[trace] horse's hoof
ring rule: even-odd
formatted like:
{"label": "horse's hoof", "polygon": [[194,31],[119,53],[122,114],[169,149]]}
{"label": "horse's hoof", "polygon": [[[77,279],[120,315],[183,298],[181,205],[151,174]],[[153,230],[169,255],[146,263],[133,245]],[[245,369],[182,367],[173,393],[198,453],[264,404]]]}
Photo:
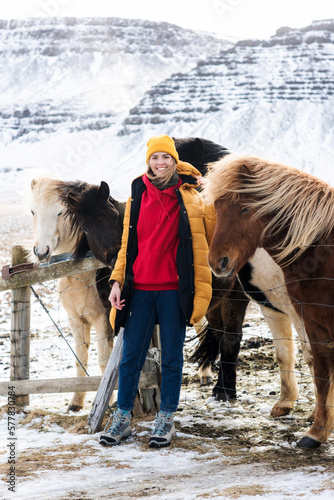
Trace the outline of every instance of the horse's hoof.
{"label": "horse's hoof", "polygon": [[221,393],[216,393],[215,396],[215,400],[218,401],[222,401],[226,402],[229,401],[230,398],[229,397],[225,392],[223,393],[219,392]]}
{"label": "horse's hoof", "polygon": [[67,411],[79,412],[83,407],[78,405],[70,405],[69,407],[68,405],[68,409]]}
{"label": "horse's hoof", "polygon": [[308,449],[314,449],[319,447],[322,443],[310,437],[306,436],[302,437],[297,443],[297,446],[301,448]]}
{"label": "horse's hoof", "polygon": [[276,407],[274,406],[271,411],[271,416],[274,417],[280,417],[284,416],[289,415],[292,409],[293,408],[283,407]]}
{"label": "horse's hoof", "polygon": [[200,385],[208,385],[212,384],[213,380],[212,377],[202,377],[200,380]]}
{"label": "horse's hoof", "polygon": [[306,421],[313,423],[315,419],[315,408],[312,413],[307,417]]}

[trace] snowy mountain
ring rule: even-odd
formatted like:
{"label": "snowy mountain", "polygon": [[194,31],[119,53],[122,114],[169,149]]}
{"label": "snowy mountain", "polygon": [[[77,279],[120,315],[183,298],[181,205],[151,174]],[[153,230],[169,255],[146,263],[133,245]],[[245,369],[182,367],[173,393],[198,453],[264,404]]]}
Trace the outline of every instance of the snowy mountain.
{"label": "snowy mountain", "polygon": [[165,128],[174,135],[200,135],[217,141],[234,150],[271,158],[306,169],[332,182],[334,178],[331,168],[334,149],[334,20],[313,22],[311,26],[298,30],[283,28],[268,40],[246,40],[238,42],[231,48],[214,57],[199,62],[196,67],[187,73],[179,73],[152,88],[136,106],[130,110],[129,116],[124,120],[121,135],[135,135],[143,130]]}
{"label": "snowy mountain", "polygon": [[2,152],[0,163],[0,175],[9,169],[33,167],[53,169],[63,163],[72,168],[75,156],[85,157],[100,141],[98,132],[110,129],[121,120],[152,86],[164,80],[177,70],[188,71],[202,58],[217,54],[232,44],[216,36],[183,29],[171,24],[113,18],[58,18],[0,21],[0,145]]}
{"label": "snowy mountain", "polygon": [[49,18],[18,21],[0,21],[0,148],[0,191],[3,200],[13,200],[25,182],[25,174],[35,168],[54,171],[66,179],[78,178],[97,183],[102,179],[109,182],[114,196],[123,199],[127,196],[131,179],[143,171],[146,141],[152,134],[166,133],[176,136],[202,136],[218,142],[236,151],[262,156],[306,169],[332,183],[334,179],[331,167],[334,150],[334,20],[318,21],[303,29],[280,28],[269,40],[245,40],[234,43],[211,34],[186,30],[170,24],[112,18],[61,19]]}

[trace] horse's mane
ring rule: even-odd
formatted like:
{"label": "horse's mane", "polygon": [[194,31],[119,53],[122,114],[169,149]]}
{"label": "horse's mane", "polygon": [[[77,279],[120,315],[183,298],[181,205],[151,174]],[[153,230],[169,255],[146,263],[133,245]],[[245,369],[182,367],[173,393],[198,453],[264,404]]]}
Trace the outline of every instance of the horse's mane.
{"label": "horse's mane", "polygon": [[32,190],[33,196],[37,200],[42,200],[48,203],[54,203],[54,200],[57,199],[63,202],[67,196],[71,191],[79,192],[80,191],[88,186],[86,183],[79,181],[68,182],[61,180],[49,177],[38,177],[32,181]]}
{"label": "horse's mane", "polygon": [[51,205],[58,201],[63,205],[62,219],[63,223],[68,225],[68,231],[72,238],[74,238],[75,244],[74,256],[77,258],[82,257],[86,254],[89,248],[85,234],[82,231],[79,225],[77,218],[74,217],[74,214],[70,214],[68,208],[67,198],[70,193],[77,194],[88,188],[89,184],[79,181],[65,181],[47,176],[42,176],[32,180],[31,186],[32,188],[32,197],[37,202],[41,201]]}
{"label": "horse's mane", "polygon": [[334,227],[334,189],[324,181],[310,174],[295,168],[272,162],[264,159],[242,155],[231,154],[211,165],[205,184],[204,193],[208,201],[212,203],[220,197],[228,198],[232,201],[241,201],[245,206],[255,209],[257,217],[270,216],[262,235],[277,235],[283,228],[286,232],[284,239],[272,249],[277,252],[276,257],[279,262],[290,256],[289,262],[293,261],[305,251],[307,247],[315,243],[324,241]]}
{"label": "horse's mane", "polygon": [[[60,194],[60,198],[66,205],[65,215],[69,217],[74,226],[78,223],[76,216],[78,213],[82,213],[89,217],[95,219],[98,215],[97,211],[101,200],[100,186],[78,181],[73,183],[66,183],[65,189]],[[120,203],[109,195],[108,199],[111,206],[117,215],[119,215],[119,207]]]}

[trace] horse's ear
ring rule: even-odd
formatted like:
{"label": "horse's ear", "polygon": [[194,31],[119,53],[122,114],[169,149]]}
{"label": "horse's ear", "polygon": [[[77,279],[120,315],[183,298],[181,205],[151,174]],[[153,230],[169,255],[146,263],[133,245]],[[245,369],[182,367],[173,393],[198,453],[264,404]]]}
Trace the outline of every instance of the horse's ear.
{"label": "horse's ear", "polygon": [[109,186],[105,181],[101,181],[98,192],[99,192],[99,196],[103,199],[106,200],[108,199],[110,195],[110,191]]}
{"label": "horse's ear", "polygon": [[36,179],[32,179],[31,184],[31,189],[33,190],[37,183],[37,180]]}
{"label": "horse's ear", "polygon": [[77,206],[77,201],[75,195],[74,196],[73,192],[69,192],[67,196],[67,200],[69,205],[74,208]]}
{"label": "horse's ear", "polygon": [[239,171],[241,175],[251,176],[252,175],[252,171],[251,171],[250,167],[246,166],[248,165],[242,164]]}
{"label": "horse's ear", "polygon": [[196,137],[194,142],[195,148],[196,153],[201,155],[204,154],[205,151],[204,144],[201,138]]}

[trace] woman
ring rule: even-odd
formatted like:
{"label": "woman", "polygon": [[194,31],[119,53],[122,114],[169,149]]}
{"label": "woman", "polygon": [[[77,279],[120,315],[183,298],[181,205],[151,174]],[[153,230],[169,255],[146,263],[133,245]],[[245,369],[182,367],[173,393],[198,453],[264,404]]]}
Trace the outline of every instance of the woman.
{"label": "woman", "polygon": [[187,325],[194,325],[204,316],[211,299],[211,272],[207,263],[208,243],[213,230],[215,216],[213,206],[207,207],[197,191],[199,173],[192,165],[180,161],[173,140],[167,135],[153,137],[148,141],[146,157],[147,169],[145,174],[135,179],[132,184],[132,193],[126,207],[122,243],[111,278],[112,288],[109,298],[112,305],[111,322],[116,334],[124,326],[124,340],[122,360],[120,365],[118,395],[118,408],[113,417],[112,425],[100,438],[100,444],[115,445],[131,434],[131,416],[141,371],[147,354],[154,326],[158,322],[160,329],[162,373],[161,390],[161,403],[154,431],[149,443],[150,448],[169,445],[175,432],[173,414],[177,409],[182,381],[183,347]]}

